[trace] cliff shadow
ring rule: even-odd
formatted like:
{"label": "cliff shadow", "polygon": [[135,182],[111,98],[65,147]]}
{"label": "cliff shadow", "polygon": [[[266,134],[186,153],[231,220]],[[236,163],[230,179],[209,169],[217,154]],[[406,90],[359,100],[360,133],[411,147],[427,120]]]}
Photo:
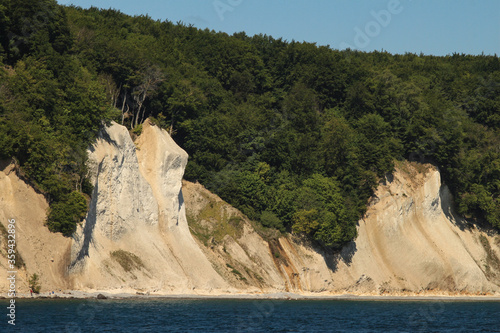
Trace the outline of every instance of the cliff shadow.
{"label": "cliff shadow", "polygon": [[[101,138],[110,144],[116,147],[120,146],[119,145],[117,141],[113,140],[109,134],[106,130],[106,126],[104,125],[103,124],[98,134],[98,138]],[[92,145],[91,146],[92,148]]]}
{"label": "cliff shadow", "polygon": [[394,180],[394,174],[393,172],[389,172],[387,173],[386,173],[384,178],[380,181],[381,185],[385,185],[384,186],[393,182]]}
{"label": "cliff shadow", "polygon": [[[97,218],[97,200],[98,194],[99,182],[97,181],[93,190],[92,198],[85,222],[85,225],[83,229],[83,233],[81,237],[83,237],[83,241],[78,243],[81,243],[81,247],[76,257],[70,265],[70,268],[76,266],[78,262],[82,261],[84,258],[89,256],[89,249],[92,242],[93,236]],[[78,240],[74,239],[74,240],[78,242]],[[73,237],[75,238],[75,235]]]}
{"label": "cliff shadow", "polygon": [[346,265],[349,266],[352,264],[352,260],[354,256],[357,251],[357,247],[355,241],[351,241],[345,245],[339,250],[334,250],[330,248],[326,248],[318,244],[307,244],[316,252],[322,255],[327,266],[332,272],[336,272],[338,270],[338,266],[341,261]]}
{"label": "cliff shadow", "polygon": [[107,131],[106,130],[106,126],[107,125],[103,124],[100,129],[95,139],[89,144],[87,148],[91,154],[95,152],[96,146],[98,144],[98,140],[101,139],[106,142],[115,147],[119,147],[119,143],[111,137]]}
{"label": "cliff shadow", "polygon": [[178,195],[178,212],[176,224],[178,227],[179,223],[179,220],[180,216],[182,213],[182,207],[184,204],[184,200],[182,190],[182,188],[181,188]]}
{"label": "cliff shadow", "polygon": [[472,225],[465,219],[459,216],[455,211],[453,198],[451,193],[446,185],[442,185],[439,191],[440,202],[441,204],[441,208],[447,219],[451,221],[455,225],[462,231],[468,230],[472,230]]}
{"label": "cliff shadow", "polygon": [[343,247],[340,253],[340,257],[348,267],[352,264],[352,259],[354,255],[357,251],[357,247],[355,242],[351,241]]}
{"label": "cliff shadow", "polygon": [[13,160],[11,159],[6,159],[4,160],[0,160],[0,171],[5,171],[8,166],[12,163],[13,163]]}

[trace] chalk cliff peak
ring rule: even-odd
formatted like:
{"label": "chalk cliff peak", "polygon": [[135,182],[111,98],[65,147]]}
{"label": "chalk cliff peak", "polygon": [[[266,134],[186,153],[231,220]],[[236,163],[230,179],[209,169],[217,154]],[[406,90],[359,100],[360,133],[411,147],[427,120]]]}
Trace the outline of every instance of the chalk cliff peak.
{"label": "chalk cliff peak", "polygon": [[[378,187],[373,200],[364,218],[359,221],[358,231],[359,235],[355,242],[345,247],[342,252],[344,259],[339,261],[334,278],[338,290],[349,290],[361,292],[390,293],[468,292],[475,293],[493,293],[499,291],[500,279],[500,266],[490,265],[489,272],[484,267],[487,261],[496,261],[490,256],[500,257],[499,236],[482,231],[453,215],[451,208],[451,198],[447,187],[442,185],[439,170],[432,165],[406,162],[399,162],[393,175]],[[490,244],[495,250],[489,251]]]}
{"label": "chalk cliff peak", "polygon": [[170,137],[167,132],[146,122],[137,144],[133,142],[126,128],[115,123],[102,129],[95,143],[89,150],[89,163],[95,186],[86,220],[74,235],[70,271],[76,287],[86,289],[140,289],[182,293],[191,291],[196,288],[205,292],[228,287],[212,267],[192,238],[186,221],[181,190],[182,177],[188,156]]}

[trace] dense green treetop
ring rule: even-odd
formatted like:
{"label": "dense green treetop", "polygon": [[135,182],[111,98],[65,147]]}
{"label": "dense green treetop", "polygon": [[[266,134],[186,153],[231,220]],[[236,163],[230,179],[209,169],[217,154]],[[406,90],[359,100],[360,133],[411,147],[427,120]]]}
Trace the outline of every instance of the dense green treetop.
{"label": "dense green treetop", "polygon": [[48,219],[49,228],[69,235],[83,216],[92,189],[86,177],[86,149],[104,120],[113,119],[133,129],[149,117],[170,132],[179,145],[188,151],[190,158],[185,177],[190,180],[197,180],[254,219],[266,226],[305,235],[326,247],[337,248],[356,237],[356,225],[377,185],[394,167],[394,161],[407,159],[436,164],[454,195],[457,212],[475,221],[484,221],[500,229],[500,62],[497,56],[455,54],[443,57],[410,54],[396,55],[380,52],[339,51],[312,43],[287,41],[264,35],[248,36],[244,33],[229,35],[169,22],[155,21],[146,16],[131,17],[114,10],[86,9],[59,6],[52,0],[0,0],[0,154],[2,158],[17,158],[22,172],[47,195],[51,203]]}

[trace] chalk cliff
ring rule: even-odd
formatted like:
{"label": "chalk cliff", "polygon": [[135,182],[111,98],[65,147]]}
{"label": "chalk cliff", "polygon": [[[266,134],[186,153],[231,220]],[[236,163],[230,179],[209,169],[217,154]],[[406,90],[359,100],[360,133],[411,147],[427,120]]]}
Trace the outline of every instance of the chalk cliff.
{"label": "chalk cliff", "polygon": [[[395,173],[379,186],[364,218],[359,222],[357,239],[345,247],[341,253],[327,253],[292,235],[283,236],[259,226],[199,184],[181,181],[188,156],[164,131],[146,121],[138,139],[134,143],[125,127],[115,124],[103,129],[89,151],[89,167],[94,185],[94,191],[87,216],[71,239],[50,233],[43,224],[48,206],[43,196],[37,193],[18,176],[12,163],[5,162],[0,165],[0,223],[6,228],[9,219],[16,219],[19,252],[26,264],[19,269],[18,291],[26,291],[28,274],[39,273],[43,290],[74,290],[166,294],[227,294],[289,291],[304,294],[336,294],[340,293],[405,295],[410,294],[500,294],[500,236],[487,230],[480,230],[453,215],[450,192],[441,183],[439,171],[434,166],[405,162],[398,162]],[[8,291],[5,233],[0,234],[0,292]]]}
{"label": "chalk cliff", "polygon": [[101,131],[96,143],[90,148],[89,163],[95,186],[87,218],[74,235],[69,271],[76,289],[113,289],[155,291],[174,293],[189,293],[196,289],[206,293],[230,286],[217,274],[194,241],[189,231],[185,216],[181,190],[181,183],[188,156],[182,149],[177,146],[166,132],[147,123],[143,127],[143,133],[135,145],[126,128],[115,124]]}
{"label": "chalk cliff", "polygon": [[499,291],[500,279],[500,236],[479,230],[454,215],[451,206],[451,196],[446,186],[442,186],[439,171],[433,166],[406,162],[399,163],[395,173],[385,184],[379,187],[364,219],[359,222],[359,235],[355,242],[344,248],[343,259],[338,262],[334,277],[335,290],[346,290],[360,292],[391,293],[432,292],[494,293]]}
{"label": "chalk cliff", "polygon": [[[364,218],[359,221],[358,237],[338,254],[327,253],[290,235],[281,237],[273,241],[266,241],[256,233],[250,221],[200,185],[184,182],[184,191],[188,213],[193,229],[212,261],[221,267],[227,262],[239,272],[247,284],[270,290],[283,290],[300,293],[348,293],[372,295],[388,294],[395,295],[435,294],[500,294],[500,236],[494,232],[481,230],[454,216],[450,205],[451,198],[447,188],[441,184],[439,171],[431,165],[403,162],[398,164],[393,175],[379,186]],[[221,234],[225,237],[210,236]]]}
{"label": "chalk cliff", "polygon": [[[7,277],[9,271],[17,271],[16,288],[18,292],[23,293],[29,292],[28,281],[30,274],[39,273],[40,281],[46,290],[55,290],[72,288],[66,272],[71,249],[71,239],[58,234],[52,234],[44,224],[48,205],[43,195],[38,193],[17,174],[15,164],[9,161],[2,161],[0,167],[0,293],[6,293],[9,289]],[[16,260],[17,266],[12,269],[8,263],[7,252],[7,233],[9,220],[15,219]]]}

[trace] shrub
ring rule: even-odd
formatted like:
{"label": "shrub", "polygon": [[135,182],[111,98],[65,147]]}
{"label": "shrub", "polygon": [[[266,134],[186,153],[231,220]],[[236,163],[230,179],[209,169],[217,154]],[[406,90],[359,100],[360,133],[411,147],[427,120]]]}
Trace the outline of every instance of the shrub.
{"label": "shrub", "polygon": [[318,229],[320,225],[317,220],[318,212],[315,208],[310,210],[301,210],[295,213],[292,219],[293,223],[292,228],[293,232],[298,234],[313,235]]}
{"label": "shrub", "polygon": [[40,281],[39,280],[40,276],[36,273],[35,273],[31,275],[28,281],[29,286],[34,293],[39,294],[41,289]]}
{"label": "shrub", "polygon": [[72,191],[66,199],[56,202],[51,205],[46,223],[50,231],[55,232],[60,232],[66,236],[70,236],[76,229],[77,223],[81,222],[85,218],[88,207],[86,198],[79,191]]}
{"label": "shrub", "polygon": [[272,212],[268,211],[263,211],[260,217],[260,221],[265,227],[278,229],[282,232],[285,232],[285,228],[282,222],[277,215]]}
{"label": "shrub", "polygon": [[142,132],[143,127],[142,124],[139,124],[139,125],[135,127],[132,131],[135,135],[140,136]]}
{"label": "shrub", "polygon": [[123,268],[125,272],[129,272],[134,269],[138,269],[144,267],[144,265],[142,261],[139,257],[132,253],[122,250],[118,250],[110,253],[112,259],[114,259]]}

